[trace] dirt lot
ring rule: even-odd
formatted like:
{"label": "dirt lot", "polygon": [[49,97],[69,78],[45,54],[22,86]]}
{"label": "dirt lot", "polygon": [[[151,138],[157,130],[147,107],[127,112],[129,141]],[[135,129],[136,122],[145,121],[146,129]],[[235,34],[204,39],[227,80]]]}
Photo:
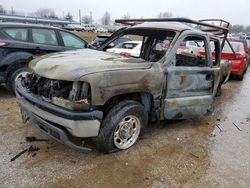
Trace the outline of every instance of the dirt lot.
{"label": "dirt lot", "polygon": [[[223,97],[216,98],[215,107],[215,113],[211,116],[175,122],[162,122],[157,125],[151,125],[144,137],[138,144],[128,150],[108,155],[104,155],[94,151],[88,154],[79,153],[61,144],[54,141],[30,143],[25,142],[25,136],[35,136],[39,138],[47,138],[45,135],[29,124],[24,125],[21,120],[15,98],[2,87],[0,87],[0,144],[0,152],[1,156],[0,161],[0,187],[12,188],[19,187],[107,187],[218,187],[250,187],[250,102],[249,98],[250,86],[250,71],[246,76],[243,82],[237,81],[231,81],[223,87]],[[36,152],[26,153],[14,161],[10,163],[11,158],[24,149],[31,145],[41,148]]]}

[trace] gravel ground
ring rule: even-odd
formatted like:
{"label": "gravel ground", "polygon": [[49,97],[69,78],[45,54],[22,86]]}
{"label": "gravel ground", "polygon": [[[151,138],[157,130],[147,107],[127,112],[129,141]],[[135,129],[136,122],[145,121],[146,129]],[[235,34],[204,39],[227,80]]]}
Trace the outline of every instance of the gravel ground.
{"label": "gravel ground", "polygon": [[[32,187],[56,187],[117,187],[121,188],[126,187],[228,187],[250,187],[250,102],[249,98],[250,86],[250,73],[248,73],[242,82],[232,80],[222,88],[222,97],[215,98],[215,111],[211,116],[179,121],[166,121],[150,126],[142,140],[129,150],[107,155],[93,151],[87,154],[77,152],[55,141],[28,143],[24,141],[27,136],[34,136],[40,138],[47,138],[44,134],[28,123],[24,125],[21,120],[19,110],[15,99],[4,87],[0,87],[0,165],[0,187],[12,188],[21,187],[25,188]],[[17,153],[31,146],[40,147],[39,151],[25,153],[14,161],[10,161]]]}

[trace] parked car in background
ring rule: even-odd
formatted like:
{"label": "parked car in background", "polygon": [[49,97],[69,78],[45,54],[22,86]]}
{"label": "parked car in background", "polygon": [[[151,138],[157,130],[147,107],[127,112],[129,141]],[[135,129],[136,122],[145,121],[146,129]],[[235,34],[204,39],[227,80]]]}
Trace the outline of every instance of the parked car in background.
{"label": "parked car in background", "polygon": [[102,27],[100,27],[96,29],[96,32],[105,33],[109,32],[108,31],[108,30]]}
{"label": "parked car in background", "polygon": [[[223,50],[221,53],[221,62],[223,63],[227,61],[230,61],[232,66],[231,67],[231,74],[232,76],[236,76],[239,80],[242,80],[246,71],[247,71],[249,62],[249,56],[245,49],[244,44],[243,42],[237,41],[230,41],[230,43],[234,51],[234,53],[232,50],[228,43],[225,43]],[[211,42],[210,44],[213,58],[215,58],[216,54],[214,50],[215,47],[214,46]],[[204,57],[204,49],[199,52],[199,56]]]}
{"label": "parked car in background", "polygon": [[139,57],[140,55],[141,48],[142,44],[142,41],[128,41],[130,42],[126,42],[119,44],[113,48],[108,49],[107,52],[110,52],[126,56],[131,57]]}
{"label": "parked car in background", "polygon": [[95,25],[89,24],[84,24],[80,25],[83,26],[83,30],[81,31],[94,32],[96,28],[95,29]]}
{"label": "parked car in background", "polygon": [[85,41],[76,35],[68,31],[53,27],[45,26],[21,24],[0,23],[0,83],[6,83],[7,88],[12,91],[14,90],[14,82],[17,76],[21,74],[29,71],[27,66],[29,61],[37,57],[48,53],[57,52],[74,49],[86,48],[89,45]]}
{"label": "parked car in background", "polygon": [[65,30],[74,31],[79,31],[77,32],[82,31],[84,30],[84,27],[82,25],[78,24],[69,24],[65,26],[64,27]]}
{"label": "parked car in background", "polygon": [[96,36],[96,38],[91,42],[91,46],[94,48],[97,48],[101,46],[110,36],[111,35],[100,35]]}
{"label": "parked car in background", "polygon": [[243,43],[244,49],[246,53],[249,53],[250,51],[250,41],[246,39],[228,39],[232,42],[239,42]]}
{"label": "parked car in background", "polygon": [[199,54],[197,53],[201,52],[199,51],[203,49],[203,45],[205,44],[199,44],[198,42],[194,41],[183,41],[179,47],[178,52],[179,53],[183,53],[183,52],[192,54],[197,55]]}
{"label": "parked car in background", "polygon": [[246,71],[247,71],[248,67],[249,60],[249,56],[245,49],[244,45],[242,42],[230,41],[230,43],[234,50],[236,54],[233,53],[229,45],[226,43],[223,49],[221,56],[222,59],[226,60],[230,60],[232,64],[231,75],[237,76],[239,80],[242,80]]}
{"label": "parked car in background", "polygon": [[[92,42],[91,44],[92,48],[96,49],[100,47],[101,47],[102,43],[103,45],[104,43],[110,36],[111,35],[98,35]],[[112,48],[118,45],[119,44],[120,44],[127,41],[131,41],[131,39],[130,39],[126,36],[122,36],[124,37],[121,37],[111,43],[108,48]]]}

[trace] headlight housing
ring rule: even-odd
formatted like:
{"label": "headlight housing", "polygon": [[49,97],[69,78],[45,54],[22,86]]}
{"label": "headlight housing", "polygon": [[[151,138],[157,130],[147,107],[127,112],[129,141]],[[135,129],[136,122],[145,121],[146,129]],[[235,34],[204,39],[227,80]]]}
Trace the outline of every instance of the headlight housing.
{"label": "headlight housing", "polygon": [[59,80],[55,80],[42,77],[33,73],[34,74],[29,74],[24,78],[22,83],[30,92],[39,97],[43,100],[64,108],[74,111],[81,111],[86,110],[90,108],[91,94],[91,89],[89,83],[85,82],[76,82]]}
{"label": "headlight housing", "polygon": [[51,102],[56,105],[66,108],[73,111],[79,111],[86,110],[90,108],[91,94],[90,90],[90,86],[88,83],[84,82],[73,82],[72,87],[72,89],[70,90],[68,98],[56,97],[57,96],[52,97],[52,101]]}

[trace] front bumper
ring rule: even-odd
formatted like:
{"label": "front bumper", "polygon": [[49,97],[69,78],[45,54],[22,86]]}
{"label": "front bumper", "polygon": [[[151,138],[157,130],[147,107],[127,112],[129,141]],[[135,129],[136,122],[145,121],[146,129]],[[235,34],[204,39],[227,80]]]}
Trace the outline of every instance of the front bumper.
{"label": "front bumper", "polygon": [[35,125],[45,132],[50,136],[63,143],[75,149],[80,150],[87,150],[81,146],[78,146],[71,142],[69,138],[69,134],[74,137],[83,138],[87,138],[94,137],[98,136],[101,122],[103,115],[102,111],[78,112],[73,112],[62,108],[45,101],[31,93],[23,87],[20,80],[17,80],[16,85],[16,97],[21,109],[22,115],[24,121],[29,120]]}

